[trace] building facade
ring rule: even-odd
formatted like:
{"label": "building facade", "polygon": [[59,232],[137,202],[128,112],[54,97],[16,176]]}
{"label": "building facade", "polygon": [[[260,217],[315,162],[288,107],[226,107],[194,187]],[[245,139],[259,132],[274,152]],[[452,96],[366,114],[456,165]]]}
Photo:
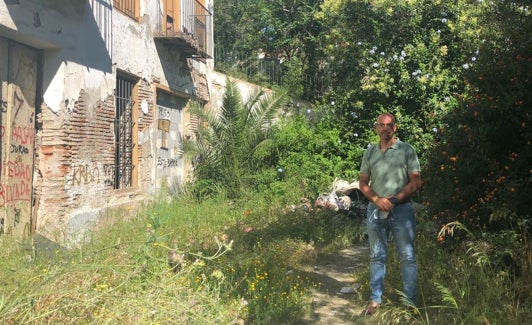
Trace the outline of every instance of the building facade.
{"label": "building facade", "polygon": [[183,138],[190,136],[197,122],[186,113],[186,106],[196,100],[207,106],[212,105],[211,92],[220,93],[220,86],[213,86],[208,77],[212,70],[213,42],[212,5],[208,0],[6,0],[0,3],[0,66],[1,96],[0,235],[23,238],[37,232],[54,241],[67,242],[80,236],[104,209],[122,205],[133,207],[167,186],[184,181],[190,169],[180,157],[178,149]]}

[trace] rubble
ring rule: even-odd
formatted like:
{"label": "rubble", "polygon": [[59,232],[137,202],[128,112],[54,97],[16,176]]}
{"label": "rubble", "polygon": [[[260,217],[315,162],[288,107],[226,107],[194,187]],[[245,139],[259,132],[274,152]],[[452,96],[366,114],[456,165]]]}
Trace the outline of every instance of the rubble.
{"label": "rubble", "polygon": [[343,212],[357,216],[364,217],[367,207],[368,201],[359,189],[359,182],[356,180],[350,183],[344,180],[336,178],[332,184],[330,192],[320,194],[314,204],[314,208]]}

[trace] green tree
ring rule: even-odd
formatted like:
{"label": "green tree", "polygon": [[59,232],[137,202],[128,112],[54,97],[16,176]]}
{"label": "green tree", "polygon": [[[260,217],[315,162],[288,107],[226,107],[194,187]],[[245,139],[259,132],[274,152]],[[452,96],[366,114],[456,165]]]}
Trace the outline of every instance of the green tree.
{"label": "green tree", "polygon": [[467,26],[456,27],[455,21],[461,21],[462,7],[451,1],[331,1],[324,1],[323,9],[315,18],[323,20],[322,25],[328,27],[320,38],[321,58],[327,58],[321,73],[330,77],[330,88],[323,98],[321,106],[331,125],[341,129],[345,140],[359,146],[376,140],[372,125],[378,112],[391,111],[398,118],[400,138],[413,144],[418,149],[423,162],[427,152],[433,147],[435,131],[442,127],[441,119],[457,105],[455,95],[464,92],[463,64],[475,51],[475,39],[465,37],[465,31],[473,27]]}
{"label": "green tree", "polygon": [[459,220],[473,229],[487,229],[498,230],[528,220],[532,214],[529,207],[532,202],[532,92],[532,21],[530,3],[501,1],[486,8],[478,23],[482,28],[477,37],[483,41],[465,77],[469,88],[460,98],[460,105],[442,120],[446,127],[439,132],[439,146],[433,151],[427,168],[428,180],[426,186],[427,195],[430,195],[432,212],[443,222]]}
{"label": "green tree", "polygon": [[[321,27],[318,20],[314,19],[314,14],[318,11],[321,0],[219,0],[214,3],[214,38],[216,47],[220,49],[216,61],[222,64],[230,63],[239,67],[250,65],[260,57],[267,59],[276,60],[281,64],[283,77],[283,85],[290,90],[289,92],[292,97],[308,97],[310,92],[304,86],[309,84],[308,76],[314,75],[316,42],[316,36],[320,34]],[[247,71],[248,77],[257,71]],[[234,62],[235,57],[239,57],[238,62]]]}
{"label": "green tree", "polygon": [[260,168],[264,168],[272,164],[267,158],[272,150],[272,138],[275,132],[275,127],[273,122],[280,110],[286,104],[286,96],[278,92],[273,93],[260,89],[250,94],[248,98],[244,101],[235,83],[228,78],[222,106],[219,111],[207,111],[200,105],[192,105],[189,112],[199,117],[200,123],[193,137],[183,142],[182,151],[185,157],[192,160],[197,189],[203,194],[223,188],[232,197],[236,197],[248,186],[252,176],[258,172]]}

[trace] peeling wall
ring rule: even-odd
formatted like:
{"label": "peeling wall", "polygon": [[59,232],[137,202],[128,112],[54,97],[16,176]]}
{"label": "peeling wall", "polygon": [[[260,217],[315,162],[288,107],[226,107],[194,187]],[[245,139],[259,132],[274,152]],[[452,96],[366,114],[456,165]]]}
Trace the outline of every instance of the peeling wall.
{"label": "peeling wall", "polygon": [[[157,25],[163,0],[140,0],[141,12],[137,21],[112,8],[112,0],[19,0],[0,3],[0,44],[25,44],[40,55],[34,62],[39,75],[36,84],[38,99],[35,104],[35,151],[33,181],[33,228],[39,233],[56,242],[70,242],[80,240],[104,209],[127,204],[132,210],[162,188],[163,179],[185,178],[187,167],[174,153],[182,138],[190,133],[190,117],[184,109],[190,99],[197,99],[214,110],[222,104],[226,76],[213,72],[212,59],[201,61],[187,58],[174,47],[156,42],[152,33]],[[117,118],[115,93],[117,74],[135,80],[135,93],[132,98],[133,134],[133,185],[127,188],[117,188],[115,182],[115,122]],[[0,60],[0,81],[11,82],[9,75],[9,56],[2,48]],[[165,119],[171,120],[166,135],[171,151],[160,150]],[[237,82],[244,97],[256,87],[243,82]],[[171,97],[167,100],[158,102],[157,95],[160,90]]]}

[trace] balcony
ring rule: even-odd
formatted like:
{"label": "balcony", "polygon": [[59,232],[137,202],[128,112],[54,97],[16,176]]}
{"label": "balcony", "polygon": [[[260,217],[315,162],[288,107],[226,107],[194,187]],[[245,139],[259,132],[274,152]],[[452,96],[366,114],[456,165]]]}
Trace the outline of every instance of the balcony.
{"label": "balcony", "polygon": [[212,58],[214,53],[212,41],[213,30],[212,13],[202,4],[197,0],[166,0],[161,11],[161,15],[157,21],[156,29],[153,34],[155,40],[183,52],[187,57],[202,58]]}

